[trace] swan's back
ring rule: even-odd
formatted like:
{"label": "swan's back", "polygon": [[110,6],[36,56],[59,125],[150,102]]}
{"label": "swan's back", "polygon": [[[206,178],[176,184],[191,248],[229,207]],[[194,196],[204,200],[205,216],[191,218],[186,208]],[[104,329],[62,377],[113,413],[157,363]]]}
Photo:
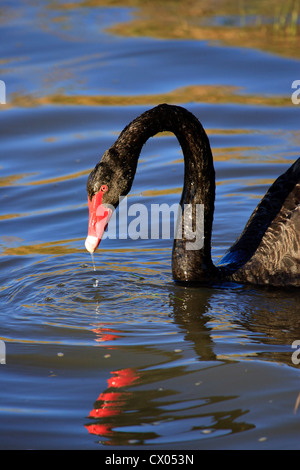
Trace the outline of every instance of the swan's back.
{"label": "swan's back", "polygon": [[232,279],[238,282],[247,282],[257,284],[280,286],[300,286],[300,157],[288,170],[275,181],[253,213],[240,237],[220,262],[227,270],[231,271]]}

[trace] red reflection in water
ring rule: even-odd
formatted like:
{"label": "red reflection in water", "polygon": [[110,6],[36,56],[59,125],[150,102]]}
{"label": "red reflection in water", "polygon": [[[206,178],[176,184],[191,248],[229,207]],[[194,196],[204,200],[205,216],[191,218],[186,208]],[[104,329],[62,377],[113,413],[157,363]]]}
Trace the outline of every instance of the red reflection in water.
{"label": "red reflection in water", "polygon": [[104,328],[100,327],[102,328],[97,328],[92,330],[96,335],[95,341],[98,342],[114,341],[115,340],[121,336],[120,333],[120,331],[111,329],[109,328]]}
{"label": "red reflection in water", "polygon": [[[107,380],[108,384],[108,389],[99,395],[94,407],[89,414],[89,418],[99,419],[103,419],[117,416],[121,414],[128,400],[132,395],[129,391],[121,390],[115,391],[115,389],[122,389],[122,387],[129,386],[139,378],[139,376],[135,370],[130,368],[110,372],[114,376]],[[89,433],[104,436],[112,434],[112,424],[106,423],[105,422],[100,424],[91,424],[85,426],[89,432]]]}
{"label": "red reflection in water", "polygon": [[105,436],[113,433],[110,427],[105,425],[99,424],[91,424],[93,425],[89,425],[85,426],[88,430],[90,434],[93,434]]}
{"label": "red reflection in water", "polygon": [[108,383],[109,387],[117,387],[115,388],[123,387],[129,385],[138,378],[134,369],[129,368],[125,369],[124,369],[114,372],[111,373],[116,375],[110,379],[108,379]]}

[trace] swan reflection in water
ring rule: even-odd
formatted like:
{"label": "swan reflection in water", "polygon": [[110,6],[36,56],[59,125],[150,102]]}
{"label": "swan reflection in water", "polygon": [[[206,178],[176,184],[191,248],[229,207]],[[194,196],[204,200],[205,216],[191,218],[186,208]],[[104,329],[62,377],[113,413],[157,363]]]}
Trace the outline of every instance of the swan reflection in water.
{"label": "swan reflection in water", "polygon": [[[170,432],[170,443],[177,432],[183,437],[186,432],[190,439],[205,439],[209,437],[230,435],[254,429],[257,424],[248,416],[251,409],[251,387],[254,386],[253,399],[257,408],[261,399],[264,407],[266,398],[262,393],[257,397],[257,383],[248,384],[244,370],[251,368],[251,361],[257,367],[257,361],[284,364],[294,367],[291,361],[292,350],[291,345],[296,337],[300,338],[300,305],[297,298],[291,298],[290,293],[275,289],[268,290],[241,286],[195,289],[170,284],[168,288],[169,305],[172,309],[172,319],[178,331],[175,340],[177,351],[173,348],[174,342],[167,345],[156,344],[150,366],[139,367],[135,366],[111,371],[107,381],[107,387],[100,392],[88,417],[90,422],[84,424],[89,432],[102,438],[101,443],[107,445],[120,445],[161,443]],[[126,333],[120,328],[107,328],[105,321],[102,327],[99,323],[94,329],[96,342],[108,350],[119,349],[118,355],[122,355]],[[292,414],[297,398],[297,392],[290,407]],[[138,350],[141,354],[147,354],[147,345]],[[249,401],[243,402],[244,393],[249,393]],[[255,378],[260,381],[265,380],[256,372]],[[217,375],[224,378],[216,384]],[[275,382],[275,388],[281,389],[281,384]],[[291,302],[295,314],[291,316]],[[156,355],[159,359],[153,365]],[[270,390],[266,389],[268,399]],[[214,368],[219,368],[219,373]]]}

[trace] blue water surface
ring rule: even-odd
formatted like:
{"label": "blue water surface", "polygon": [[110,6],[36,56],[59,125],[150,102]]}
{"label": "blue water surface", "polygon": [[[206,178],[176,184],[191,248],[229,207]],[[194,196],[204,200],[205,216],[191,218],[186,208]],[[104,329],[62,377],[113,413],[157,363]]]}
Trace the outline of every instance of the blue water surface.
{"label": "blue water surface", "polygon": [[[171,276],[171,239],[104,239],[95,258],[95,268],[84,246],[88,221],[86,183],[88,174],[125,125],[165,96],[169,103],[184,105],[199,118],[209,135],[214,156],[217,187],[213,240],[213,257],[215,262],[235,240],[270,184],[299,156],[299,107],[290,102],[292,81],[299,79],[299,60],[265,51],[202,40],[153,38],[146,34],[139,37],[126,37],[111,33],[110,26],[134,19],[138,9],[71,4],[67,9],[59,2],[32,2],[13,0],[0,6],[0,79],[6,83],[6,105],[0,105],[1,167],[0,187],[0,338],[6,349],[5,364],[0,364],[0,449],[194,449],[299,449],[299,414],[297,400],[300,390],[299,365],[293,359],[293,341],[300,339],[299,292],[237,285],[194,288],[175,285]],[[180,196],[183,178],[183,155],[173,135],[160,134],[144,146],[129,201],[142,204],[177,203]],[[207,86],[207,99],[196,100],[192,94],[181,103],[172,92],[195,86]],[[237,99],[213,100],[214,93],[230,88]],[[126,233],[127,226],[120,225],[120,233]],[[280,104],[274,99],[289,98]]]}

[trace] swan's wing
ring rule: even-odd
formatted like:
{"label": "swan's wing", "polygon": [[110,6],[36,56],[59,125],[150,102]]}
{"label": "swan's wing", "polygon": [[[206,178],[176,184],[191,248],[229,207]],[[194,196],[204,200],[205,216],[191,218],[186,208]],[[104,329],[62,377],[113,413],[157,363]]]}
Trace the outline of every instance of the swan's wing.
{"label": "swan's wing", "polygon": [[300,286],[300,157],[288,170],[275,181],[253,213],[248,222],[241,236],[223,258],[220,263],[232,272],[232,279],[241,282],[249,282],[257,284],[282,285],[289,285]]}
{"label": "swan's wing", "polygon": [[233,275],[234,279],[240,281],[244,279],[248,282],[259,284],[267,284],[281,286],[285,286],[289,285],[300,286],[300,184],[297,184],[292,192],[285,201],[282,208],[265,232],[258,247],[253,255],[244,265],[244,266]]}

